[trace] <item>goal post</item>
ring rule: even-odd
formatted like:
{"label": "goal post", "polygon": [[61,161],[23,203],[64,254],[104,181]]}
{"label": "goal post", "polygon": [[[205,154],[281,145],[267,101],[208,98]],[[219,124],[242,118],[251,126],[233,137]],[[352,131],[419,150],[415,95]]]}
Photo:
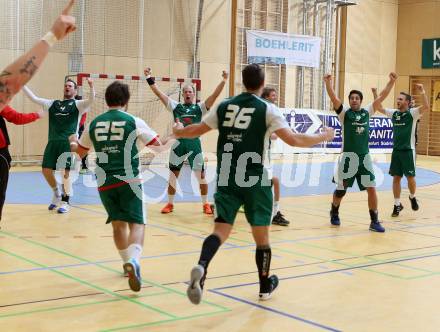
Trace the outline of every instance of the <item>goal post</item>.
{"label": "goal post", "polygon": [[[78,73],[76,77],[78,88],[78,95],[84,98],[87,98],[89,88],[87,82],[87,78],[92,78],[94,82],[95,94],[95,100],[87,114],[87,124],[97,116],[105,112],[108,108],[105,101],[105,91],[108,85],[117,80],[121,81],[129,86],[130,94],[130,98],[127,109],[128,113],[142,119],[163,138],[171,134],[174,121],[172,113],[168,111],[166,107],[149,87],[145,76],[133,75],[110,74]],[[188,84],[193,85],[196,95],[196,100],[199,101],[201,89],[201,79],[190,78],[154,77],[157,86],[161,91],[172,99],[180,102],[181,98],[181,91],[183,87]],[[154,156],[154,163],[164,164],[168,162],[168,152],[166,155]],[[151,154],[147,153],[141,155],[141,163],[146,164],[151,162]]]}

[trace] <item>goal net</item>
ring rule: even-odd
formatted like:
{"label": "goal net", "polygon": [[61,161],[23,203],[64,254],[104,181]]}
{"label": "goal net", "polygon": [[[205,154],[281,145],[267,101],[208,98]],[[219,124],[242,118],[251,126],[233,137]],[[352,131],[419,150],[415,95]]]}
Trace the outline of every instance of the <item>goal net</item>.
{"label": "goal net", "polygon": [[[92,78],[94,82],[96,97],[91,109],[88,113],[86,123],[88,123],[97,116],[105,112],[108,108],[105,102],[105,91],[108,85],[116,80],[120,80],[129,86],[130,94],[130,99],[127,110],[131,114],[142,119],[163,138],[172,133],[173,118],[172,114],[166,108],[155,94],[151,90],[146,81],[146,77],[133,75],[121,75],[99,74],[81,73],[77,75],[78,94],[84,98],[87,98],[89,88],[87,82],[87,78]],[[201,84],[201,79],[183,78],[154,77],[156,84],[161,91],[171,98],[177,101],[181,101],[181,90],[184,85],[189,84],[194,86],[196,93],[196,100],[200,98]],[[146,164],[154,163],[163,164],[168,163],[169,151],[154,155],[148,149],[144,149],[140,155],[141,163]]]}

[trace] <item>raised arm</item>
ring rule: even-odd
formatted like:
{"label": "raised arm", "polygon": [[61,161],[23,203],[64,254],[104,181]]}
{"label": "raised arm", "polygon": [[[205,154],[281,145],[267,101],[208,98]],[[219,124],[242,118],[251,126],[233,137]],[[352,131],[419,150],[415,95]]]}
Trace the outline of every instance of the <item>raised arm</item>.
{"label": "raised arm", "polygon": [[147,78],[147,82],[153,92],[161,101],[165,106],[165,107],[169,107],[168,106],[169,97],[161,91],[160,90],[155,83],[154,79],[151,76],[151,68],[146,68],[144,71],[144,73]]}
{"label": "raised arm", "polygon": [[193,138],[198,137],[206,133],[212,129],[212,128],[207,125],[207,124],[203,122],[196,124],[194,124],[184,127],[182,123],[177,119],[176,118],[176,122],[173,127],[173,133],[176,138]]}
{"label": "raised arm", "polygon": [[384,113],[384,109],[382,105],[381,104],[387,97],[391,91],[398,77],[396,73],[392,72],[389,75],[389,80],[387,84],[384,89],[380,92],[379,96],[375,99],[372,105],[373,105],[374,110]]}
{"label": "raised arm", "polygon": [[222,80],[218,85],[213,92],[205,101],[205,105],[207,109],[210,109],[213,105],[218,97],[222,91],[225,85],[228,78],[228,72],[224,71],[222,73]]}
{"label": "raised arm", "polygon": [[339,109],[342,104],[342,101],[337,97],[335,92],[333,88],[333,85],[332,78],[331,74],[326,74],[324,77],[324,81],[327,93],[333,105],[333,107],[335,110]]}
{"label": "raised arm", "polygon": [[419,105],[419,113],[421,114],[426,111],[430,109],[430,107],[428,99],[425,92],[423,84],[416,84],[415,87],[416,92],[418,92],[421,96],[422,94],[422,103],[420,107]]}
{"label": "raised arm", "polygon": [[[377,111],[385,115],[386,115],[386,112],[382,104],[380,103],[375,105],[378,107],[374,110]],[[371,88],[373,96],[373,100],[379,99],[378,98],[377,88],[373,87],[374,88]]]}
{"label": "raised arm", "polygon": [[4,69],[0,75],[0,110],[9,103],[15,94],[19,92],[22,87],[31,79],[42,63],[49,51],[50,47],[54,45],[56,41],[61,40],[67,35],[75,30],[75,18],[69,15],[71,9],[74,4],[75,0],[70,0],[60,15],[54,23],[50,31],[25,54]]}
{"label": "raised arm", "polygon": [[23,89],[22,89],[26,96],[33,102],[43,107],[44,110],[47,110],[53,102],[53,100],[42,98],[37,96],[26,86],[24,86]]}
{"label": "raised arm", "polygon": [[287,144],[291,146],[304,147],[309,147],[315,145],[324,141],[329,141],[333,140],[334,136],[334,132],[333,128],[324,127],[321,133],[309,135],[311,134],[294,133],[291,128],[283,128],[275,131],[276,135]]}
{"label": "raised arm", "polygon": [[89,95],[88,99],[80,100],[76,101],[77,106],[80,111],[81,114],[87,113],[90,109],[90,107],[94,101],[95,97],[95,92],[93,80],[91,78],[87,78],[87,80],[89,87]]}

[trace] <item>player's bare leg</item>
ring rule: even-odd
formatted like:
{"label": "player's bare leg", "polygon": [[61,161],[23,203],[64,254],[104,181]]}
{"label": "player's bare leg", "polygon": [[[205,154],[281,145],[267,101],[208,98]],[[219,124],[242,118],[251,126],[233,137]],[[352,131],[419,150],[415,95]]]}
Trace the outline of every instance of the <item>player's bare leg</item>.
{"label": "player's bare leg", "polygon": [[61,204],[57,211],[59,213],[66,213],[68,212],[70,208],[69,204],[69,200],[72,193],[72,186],[70,176],[70,170],[66,169],[64,170],[63,171],[63,191],[61,199]]}
{"label": "player's bare leg", "polygon": [[346,189],[336,189],[333,194],[333,196],[330,213],[330,220],[331,224],[335,226],[339,226],[340,224],[339,211],[340,204],[342,200],[346,193]]}
{"label": "player's bare leg", "polygon": [[213,212],[207,198],[208,192],[208,185],[206,181],[205,175],[205,171],[203,170],[201,171],[194,171],[194,173],[198,181],[199,185],[203,208],[203,212],[208,215],[212,215],[214,213]]}
{"label": "player's bare leg", "polygon": [[169,176],[168,187],[168,201],[164,208],[162,208],[161,213],[168,214],[166,213],[171,213],[173,210],[174,205],[174,201],[176,190],[177,180],[179,176],[180,172],[179,170],[170,170]]}
{"label": "player's bare leg", "polygon": [[272,180],[273,186],[274,197],[273,212],[272,224],[283,226],[288,226],[290,222],[284,218],[284,215],[280,212],[279,208],[280,190],[280,182],[278,177],[273,176]]}
{"label": "player's bare leg", "polygon": [[129,277],[130,288],[135,291],[139,291],[141,287],[140,266],[139,262],[143,248],[145,224],[128,223],[124,221],[112,221],[113,233],[113,237],[116,248],[117,248],[123,262],[124,274]]}
{"label": "player's bare leg", "polygon": [[42,168],[42,173],[46,181],[50,187],[53,191],[53,196],[52,201],[47,209],[51,210],[56,209],[59,204],[61,201],[61,192],[60,188],[59,188],[54,174],[54,170],[47,168]]}
{"label": "player's bare leg", "polygon": [[402,177],[398,176],[393,176],[393,187],[394,205],[392,215],[392,217],[397,217],[399,214],[402,209],[403,211],[403,205],[402,205],[400,200],[401,192],[401,181]]}
{"label": "player's bare leg", "polygon": [[378,218],[378,204],[376,188],[374,187],[367,187],[368,201],[369,210],[371,221],[369,230],[373,231],[380,232],[382,233],[386,231],[385,230],[381,224]]}
{"label": "player's bare leg", "polygon": [[420,208],[419,207],[417,200],[415,196],[416,190],[416,183],[415,176],[407,176],[408,186],[408,187],[410,194],[409,198],[411,203],[412,210],[416,211]]}

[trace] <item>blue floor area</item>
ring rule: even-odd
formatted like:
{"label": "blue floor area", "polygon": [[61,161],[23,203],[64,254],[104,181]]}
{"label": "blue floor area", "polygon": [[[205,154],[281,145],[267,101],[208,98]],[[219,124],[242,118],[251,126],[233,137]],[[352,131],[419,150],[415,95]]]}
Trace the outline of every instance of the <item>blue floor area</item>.
{"label": "blue floor area", "polygon": [[[335,164],[331,162],[324,163],[274,164],[274,174],[280,178],[281,184],[281,197],[327,194],[331,194],[336,186],[331,182]],[[12,172],[10,176],[6,202],[10,204],[45,204],[50,202],[52,193],[40,172]],[[165,201],[167,188],[168,170],[163,167],[155,166],[143,172],[143,178],[145,179],[144,190],[147,202],[154,203]],[[72,204],[100,204],[100,201],[93,175],[74,175],[73,189],[74,193],[71,200]],[[198,186],[196,179],[192,176],[188,167],[184,167],[179,178],[179,184],[176,196],[176,201],[187,202],[200,201]],[[392,179],[388,174],[389,163],[375,163],[376,182],[378,191],[391,190]],[[417,168],[416,173],[417,185],[420,187],[440,183],[440,173],[421,168]],[[210,201],[215,189],[215,168],[212,164],[207,170],[207,178],[209,185]],[[406,180],[404,179],[402,185],[406,188]],[[356,184],[352,191],[358,191]]]}

